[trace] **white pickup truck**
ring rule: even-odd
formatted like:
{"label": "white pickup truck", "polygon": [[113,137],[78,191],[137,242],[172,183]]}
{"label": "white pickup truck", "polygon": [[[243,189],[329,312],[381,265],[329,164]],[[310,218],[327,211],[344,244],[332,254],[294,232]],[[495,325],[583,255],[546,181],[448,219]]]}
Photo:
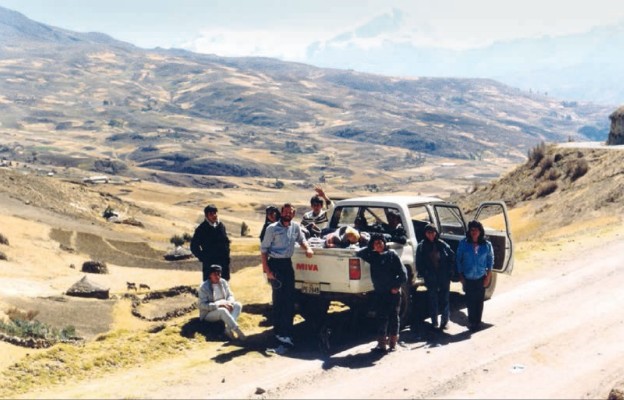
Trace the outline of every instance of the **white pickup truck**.
{"label": "white pickup truck", "polygon": [[[416,246],[424,237],[424,227],[429,223],[435,224],[440,232],[440,236],[455,251],[460,240],[466,236],[467,221],[458,206],[433,197],[411,196],[370,196],[337,201],[329,225],[330,230],[346,226],[354,226],[356,218],[367,221],[361,231],[380,232],[386,226],[388,214],[398,212],[407,235],[406,244],[391,242],[387,245],[398,253],[408,271],[408,281],[402,291],[401,317],[403,322],[408,322],[416,288],[425,282],[416,274],[415,255]],[[306,258],[304,250],[297,247],[292,259],[295,270],[295,284],[298,295],[298,311],[305,319],[318,317],[319,313],[325,314],[331,301],[338,301],[348,306],[357,313],[368,312],[373,286],[370,275],[370,265],[355,255],[359,248],[355,244],[348,248],[325,248],[323,241],[311,239],[310,243],[314,250],[314,257]],[[513,267],[513,247],[505,202],[489,202],[481,204],[473,218],[481,221],[485,227],[486,238],[492,242],[495,258],[494,272],[510,274]],[[490,286],[486,289],[486,299],[491,297],[495,287],[497,274],[493,274]]]}

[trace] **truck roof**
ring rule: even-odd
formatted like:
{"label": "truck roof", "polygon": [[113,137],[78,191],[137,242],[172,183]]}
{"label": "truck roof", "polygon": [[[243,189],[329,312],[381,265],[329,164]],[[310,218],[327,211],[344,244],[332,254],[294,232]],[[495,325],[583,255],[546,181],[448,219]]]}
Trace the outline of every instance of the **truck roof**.
{"label": "truck roof", "polygon": [[381,205],[385,206],[399,204],[414,204],[438,202],[445,202],[437,197],[420,196],[398,195],[375,195],[373,196],[368,196],[345,199],[337,202],[335,206],[356,204],[377,205]]}

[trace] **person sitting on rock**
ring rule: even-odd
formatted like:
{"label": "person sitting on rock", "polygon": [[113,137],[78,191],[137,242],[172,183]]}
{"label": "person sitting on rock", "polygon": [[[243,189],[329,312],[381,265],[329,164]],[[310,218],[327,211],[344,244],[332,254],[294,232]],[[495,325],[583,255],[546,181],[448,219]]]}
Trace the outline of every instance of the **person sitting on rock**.
{"label": "person sitting on rock", "polygon": [[243,340],[247,338],[238,325],[237,320],[242,310],[242,304],[236,301],[227,281],[221,277],[222,268],[218,265],[211,265],[209,272],[209,279],[202,283],[199,289],[199,304],[200,320],[212,322],[223,321],[225,325],[225,333],[228,338],[232,340],[236,339]]}

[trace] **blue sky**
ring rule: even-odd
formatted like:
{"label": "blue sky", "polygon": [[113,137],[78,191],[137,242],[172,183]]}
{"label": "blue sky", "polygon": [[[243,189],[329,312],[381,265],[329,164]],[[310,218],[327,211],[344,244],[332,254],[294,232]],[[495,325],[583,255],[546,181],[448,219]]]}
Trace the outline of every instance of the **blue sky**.
{"label": "blue sky", "polygon": [[616,24],[624,21],[624,7],[615,7],[613,0],[572,1],[550,0],[376,0],[372,1],[354,0],[293,0],[287,1],[261,0],[0,0],[0,6],[21,12],[33,20],[80,32],[98,31],[145,48],[162,47],[167,48],[174,47],[226,56],[258,55],[297,61],[304,60],[306,51],[311,44],[321,45],[332,40],[345,38],[361,47],[374,47],[384,40],[403,41],[421,45],[455,48],[466,48],[486,45],[496,40],[585,32],[596,26]]}

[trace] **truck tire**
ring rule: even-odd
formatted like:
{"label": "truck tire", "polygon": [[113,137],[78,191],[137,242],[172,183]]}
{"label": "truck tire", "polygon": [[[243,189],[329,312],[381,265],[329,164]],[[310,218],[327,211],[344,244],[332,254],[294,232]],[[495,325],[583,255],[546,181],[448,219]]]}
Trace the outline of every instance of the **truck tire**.
{"label": "truck tire", "polygon": [[300,294],[298,301],[298,313],[313,327],[321,326],[327,313],[329,306],[329,301],[316,296]]}
{"label": "truck tire", "polygon": [[401,299],[399,315],[400,319],[400,323],[401,327],[405,327],[411,323],[412,319],[413,303],[412,305],[413,294],[414,288],[410,285],[406,283],[401,286]]}
{"label": "truck tire", "polygon": [[489,300],[492,297],[496,287],[498,273],[497,273],[492,272],[492,277],[490,281],[490,285],[485,289],[485,300]]}

